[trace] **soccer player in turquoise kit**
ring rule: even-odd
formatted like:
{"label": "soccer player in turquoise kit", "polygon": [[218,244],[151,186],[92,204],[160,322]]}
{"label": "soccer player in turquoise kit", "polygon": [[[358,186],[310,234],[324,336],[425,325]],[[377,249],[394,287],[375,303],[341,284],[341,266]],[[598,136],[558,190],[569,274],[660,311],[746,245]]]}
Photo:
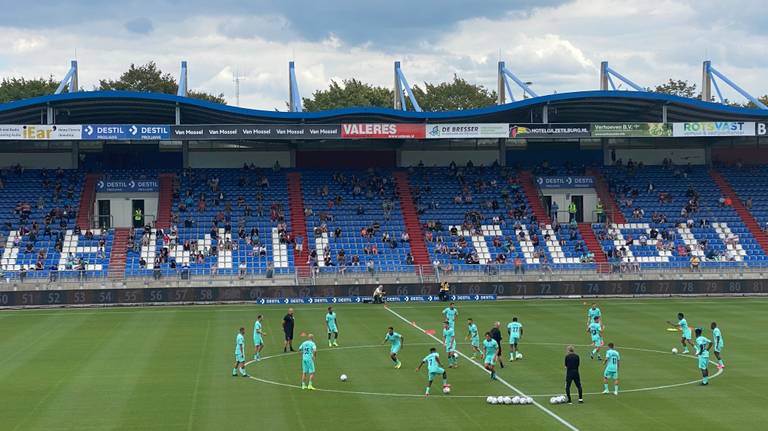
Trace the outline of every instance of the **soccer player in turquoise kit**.
{"label": "soccer player in turquoise kit", "polygon": [[518,344],[523,334],[523,325],[519,323],[517,317],[513,317],[512,321],[507,326],[509,338],[510,352],[510,361],[514,361],[516,359],[516,355],[518,351]]}
{"label": "soccer player in turquoise kit", "polygon": [[695,351],[695,347],[692,341],[691,330],[686,319],[685,318],[683,313],[677,313],[678,322],[676,324],[670,321],[666,322],[673,327],[677,327],[681,332],[681,343],[684,349],[682,353],[685,354],[689,353],[688,345],[690,345]]}
{"label": "soccer player in turquoise kit", "polygon": [[442,388],[450,387],[447,378],[447,374],[442,365],[439,359],[439,355],[434,347],[430,349],[429,354],[424,358],[416,369],[418,373],[423,365],[427,363],[428,381],[426,389],[425,396],[429,396],[431,386],[434,379],[437,375],[442,375]]}
{"label": "soccer player in turquoise kit", "polygon": [[480,348],[480,340],[477,326],[474,322],[472,318],[467,319],[468,329],[468,334],[466,338],[469,340],[472,347],[473,353],[473,359],[479,354],[481,353]]}
{"label": "soccer player in turquoise kit", "polygon": [[722,336],[721,331],[716,322],[712,322],[711,325],[713,341],[713,347],[714,353],[718,361],[717,368],[721,369],[725,368],[724,363],[722,357],[722,352],[724,345],[724,341]]}
{"label": "soccer player in turquoise kit", "polygon": [[454,328],[451,326],[449,321],[445,321],[443,331],[444,344],[445,348],[448,358],[448,368],[454,368],[458,367],[457,359],[458,359],[456,351],[456,341]]}
{"label": "soccer player in turquoise kit", "polygon": [[315,373],[315,363],[317,347],[314,341],[314,334],[309,334],[306,341],[303,342],[299,347],[299,352],[301,352],[302,358],[302,389],[315,390],[313,386],[313,381]]}
{"label": "soccer player in turquoise kit", "polygon": [[235,354],[235,363],[234,367],[232,371],[232,377],[237,376],[238,370],[243,377],[248,377],[248,376],[245,370],[245,330],[242,326],[236,336],[236,342],[234,356]]}
{"label": "soccer player in turquoise kit", "polygon": [[615,349],[613,343],[608,343],[608,350],[606,351],[604,377],[604,389],[603,394],[609,394],[608,384],[609,380],[614,380],[614,395],[618,395],[619,387],[619,375],[620,355]]}
{"label": "soccer player in turquoise kit", "polygon": [[388,342],[390,343],[390,357],[394,363],[397,370],[401,367],[401,363],[397,356],[397,355],[401,349],[404,342],[404,337],[400,334],[394,331],[393,327],[389,327],[388,331],[382,344]]}
{"label": "soccer player in turquoise kit", "polygon": [[260,354],[263,348],[264,343],[263,338],[265,334],[262,330],[262,322],[263,316],[259,314],[254,324],[253,338],[254,344],[254,360],[261,361],[261,356]]}
{"label": "soccer player in turquoise kit", "polygon": [[444,318],[449,322],[451,329],[454,329],[455,324],[455,320],[458,315],[458,311],[455,307],[455,305],[452,301],[449,306],[442,311]]}
{"label": "soccer player in turquoise kit", "polygon": [[588,309],[587,314],[588,318],[587,319],[587,325],[588,325],[593,322],[595,317],[599,317],[602,320],[601,310],[600,309],[597,305],[596,303],[592,303],[590,308]]}
{"label": "soccer player in turquoise kit", "polygon": [[600,321],[600,316],[595,316],[592,322],[588,325],[587,332],[591,335],[592,344],[594,347],[590,354],[591,359],[593,359],[596,354],[599,362],[601,360],[600,353],[600,349],[604,343],[602,335],[604,328]]}
{"label": "soccer player in turquoise kit", "polygon": [[327,326],[328,337],[328,341],[329,347],[339,347],[337,342],[338,336],[337,317],[331,306],[329,306],[328,311],[325,318]]}
{"label": "soccer player in turquoise kit", "polygon": [[492,380],[496,380],[495,365],[495,361],[498,354],[498,345],[497,341],[492,338],[489,332],[485,332],[485,340],[483,341],[484,363],[484,368],[488,370],[491,374],[490,375]]}
{"label": "soccer player in turquoise kit", "polygon": [[703,336],[701,328],[695,328],[696,342],[696,354],[698,357],[698,366],[702,374],[702,380],[701,385],[708,385],[709,375],[708,369],[709,355],[709,351],[712,347],[712,341]]}

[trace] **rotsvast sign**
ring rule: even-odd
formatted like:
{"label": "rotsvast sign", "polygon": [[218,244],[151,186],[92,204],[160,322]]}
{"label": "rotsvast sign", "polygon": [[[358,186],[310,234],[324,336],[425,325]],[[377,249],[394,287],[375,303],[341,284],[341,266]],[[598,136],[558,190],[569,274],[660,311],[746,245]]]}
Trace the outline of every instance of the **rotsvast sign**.
{"label": "rotsvast sign", "polygon": [[453,138],[457,139],[474,138],[504,138],[508,137],[508,129],[509,125],[506,123],[467,123],[463,124],[426,124],[426,139],[449,139]]}
{"label": "rotsvast sign", "polygon": [[755,122],[749,122],[721,121],[723,122],[693,122],[673,123],[673,136],[678,137],[701,137],[724,136],[755,136]]}
{"label": "rotsvast sign", "polygon": [[171,127],[171,138],[175,140],[237,140],[260,139],[327,139],[340,137],[340,125],[334,125],[180,125]]}
{"label": "rotsvast sign", "polygon": [[587,176],[538,176],[536,181],[540,188],[548,189],[557,188],[594,188],[595,185],[593,177]]}
{"label": "rotsvast sign", "polygon": [[672,129],[669,123],[593,123],[591,126],[591,135],[594,137],[672,137]]}
{"label": "rotsvast sign", "polygon": [[546,138],[567,138],[590,137],[590,124],[524,124],[522,125],[510,125],[509,130],[508,137],[513,138],[523,138],[527,139]]}
{"label": "rotsvast sign", "polygon": [[425,139],[425,124],[406,124],[384,123],[358,123],[354,124],[341,124],[341,138],[364,139]]}
{"label": "rotsvast sign", "polygon": [[97,193],[122,193],[155,192],[159,191],[159,182],[156,180],[146,180],[148,179],[135,180],[131,178],[112,178],[108,179],[101,179],[96,184],[96,189]]}
{"label": "rotsvast sign", "polygon": [[87,124],[82,126],[82,140],[169,140],[171,133],[171,125],[155,125],[133,124],[122,125],[120,124]]}

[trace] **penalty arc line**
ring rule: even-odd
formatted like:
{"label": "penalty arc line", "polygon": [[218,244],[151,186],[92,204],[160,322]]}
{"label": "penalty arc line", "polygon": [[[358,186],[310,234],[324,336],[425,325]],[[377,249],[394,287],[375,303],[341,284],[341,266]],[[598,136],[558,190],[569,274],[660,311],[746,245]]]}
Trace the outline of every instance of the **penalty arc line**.
{"label": "penalty arc line", "polygon": [[[579,431],[579,429],[567,421],[563,418],[533,399],[533,405],[534,405],[548,415],[572,431]],[[386,310],[403,321],[411,325],[422,332],[424,334],[438,342],[442,342],[438,338],[433,335],[428,333],[414,322],[410,321],[395,311],[388,307],[385,307]],[[520,396],[528,396],[520,390],[506,381],[502,378],[497,376],[497,380],[516,393]],[[486,373],[490,374],[491,373],[478,363],[471,360],[468,356],[457,350],[455,351],[470,363],[475,365]]]}

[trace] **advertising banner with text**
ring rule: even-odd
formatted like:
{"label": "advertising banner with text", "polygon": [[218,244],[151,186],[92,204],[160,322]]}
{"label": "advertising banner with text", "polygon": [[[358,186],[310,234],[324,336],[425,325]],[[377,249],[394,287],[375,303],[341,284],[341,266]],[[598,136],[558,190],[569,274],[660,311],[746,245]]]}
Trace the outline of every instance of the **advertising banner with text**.
{"label": "advertising banner with text", "polygon": [[81,140],[82,125],[0,125],[0,140]]}
{"label": "advertising banner with text", "polygon": [[673,123],[673,137],[706,137],[729,136],[755,136],[755,122],[719,121],[717,122],[693,122]]}
{"label": "advertising banner with text", "polygon": [[171,131],[171,125],[120,124],[87,124],[82,126],[82,140],[170,140]]}
{"label": "advertising banner with text", "polygon": [[595,123],[591,125],[591,135],[594,137],[623,137],[627,138],[632,137],[672,137],[672,129],[668,123]]}
{"label": "advertising banner with text", "polygon": [[523,124],[521,125],[513,125],[509,127],[509,138],[539,139],[590,137],[590,124]]}
{"label": "advertising banner with text", "polygon": [[423,124],[405,124],[383,123],[359,123],[355,124],[341,124],[341,137],[347,139],[424,139],[426,135],[425,131],[427,127]]}
{"label": "advertising banner with text", "polygon": [[171,139],[176,140],[237,140],[260,139],[277,139],[281,140],[300,139],[331,139],[340,137],[340,125],[335,125],[180,125],[171,127]]}
{"label": "advertising banner with text", "polygon": [[469,123],[465,124],[426,124],[426,139],[470,139],[475,138],[479,139],[486,138],[504,138],[508,137],[508,133],[509,123]]}

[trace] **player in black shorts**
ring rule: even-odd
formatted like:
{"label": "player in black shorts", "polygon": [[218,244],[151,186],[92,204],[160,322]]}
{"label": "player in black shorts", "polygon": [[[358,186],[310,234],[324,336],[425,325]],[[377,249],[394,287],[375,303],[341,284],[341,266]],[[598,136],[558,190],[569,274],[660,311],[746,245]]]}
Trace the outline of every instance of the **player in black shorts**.
{"label": "player in black shorts", "polygon": [[499,364],[501,368],[504,368],[503,361],[503,356],[501,352],[502,346],[502,336],[501,332],[499,328],[500,328],[501,323],[497,321],[494,323],[494,327],[489,331],[491,338],[495,340],[498,344],[497,359]]}
{"label": "player in black shorts", "polygon": [[572,404],[570,392],[571,384],[575,384],[578,390],[578,396],[579,394],[578,402],[583,403],[582,385],[581,385],[579,372],[580,358],[575,352],[573,346],[568,346],[564,362],[566,370],[566,389],[567,403]]}
{"label": "player in black shorts", "polygon": [[295,351],[292,345],[292,341],[294,337],[294,328],[295,326],[294,311],[292,308],[288,308],[288,313],[284,316],[282,325],[283,327],[285,337],[284,352],[288,351],[289,348],[291,352]]}

